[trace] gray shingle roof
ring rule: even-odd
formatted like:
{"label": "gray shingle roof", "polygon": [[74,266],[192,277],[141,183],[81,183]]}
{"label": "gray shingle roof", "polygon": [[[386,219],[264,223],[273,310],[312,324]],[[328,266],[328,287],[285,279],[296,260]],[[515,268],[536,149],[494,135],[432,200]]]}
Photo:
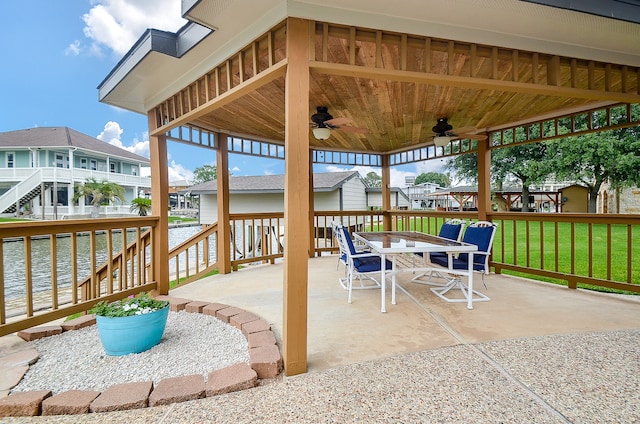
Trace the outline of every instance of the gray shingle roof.
{"label": "gray shingle roof", "polygon": [[54,148],[58,147],[63,148],[75,147],[81,150],[86,151],[94,152],[114,157],[118,157],[138,162],[149,163],[149,159],[92,137],[67,127],[40,127],[0,133],[0,147],[45,148]]}
{"label": "gray shingle roof", "polygon": [[[284,175],[278,175],[244,176],[231,176],[229,179],[229,190],[233,193],[276,193],[284,191]],[[352,178],[359,178],[358,171],[349,171],[346,172],[314,173],[314,191],[332,191],[336,189],[347,181]],[[193,194],[209,194],[217,192],[217,182],[214,180],[208,182],[192,186],[186,190]]]}

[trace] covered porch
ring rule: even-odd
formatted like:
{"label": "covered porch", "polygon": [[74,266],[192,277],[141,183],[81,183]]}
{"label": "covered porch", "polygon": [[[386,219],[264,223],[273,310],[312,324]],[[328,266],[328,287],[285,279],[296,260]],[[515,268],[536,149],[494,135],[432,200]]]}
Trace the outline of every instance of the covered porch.
{"label": "covered porch", "polygon": [[[283,351],[287,376],[306,372],[309,310],[313,300],[308,294],[308,258],[314,255],[312,169],[317,164],[365,165],[381,167],[383,211],[390,211],[390,167],[473,152],[478,156],[478,219],[485,220],[490,212],[490,157],[493,149],[640,124],[640,117],[632,105],[640,101],[639,73],[640,55],[636,42],[640,24],[513,0],[474,4],[417,2],[267,1],[255,3],[202,0],[184,4],[184,14],[191,22],[174,37],[175,45],[155,43],[167,35],[148,31],[99,87],[100,101],[148,115],[149,121],[154,211],[159,220],[154,235],[152,276],[162,294],[168,291],[166,227],[167,141],[190,143],[215,151],[218,169],[218,223],[228,223],[228,152],[285,159],[284,270],[282,275]],[[219,233],[218,268],[222,274],[232,271],[227,249],[230,237],[225,224]],[[339,121],[336,129],[310,117],[323,106]],[[316,137],[310,130],[310,121],[331,136]],[[391,215],[383,215],[382,229],[392,229]],[[445,118],[451,126],[433,125]]]}

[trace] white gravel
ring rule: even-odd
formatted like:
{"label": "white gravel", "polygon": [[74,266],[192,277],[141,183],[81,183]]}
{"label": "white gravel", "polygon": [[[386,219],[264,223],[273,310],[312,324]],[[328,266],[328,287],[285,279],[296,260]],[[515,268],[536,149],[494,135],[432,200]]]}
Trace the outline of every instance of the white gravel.
{"label": "white gravel", "polygon": [[120,356],[106,355],[100,342],[96,325],[77,330],[65,332],[59,335],[44,338],[32,342],[40,357],[36,363],[31,366],[22,381],[11,391],[50,390],[55,394],[69,390],[93,390],[102,391],[115,384],[127,382],[153,381],[155,386],[164,378],[195,374],[202,374],[206,378],[210,372],[241,362],[249,363],[249,354],[248,343],[240,330],[211,316],[195,313],[182,312],[169,312],[165,331],[161,343],[143,353]]}

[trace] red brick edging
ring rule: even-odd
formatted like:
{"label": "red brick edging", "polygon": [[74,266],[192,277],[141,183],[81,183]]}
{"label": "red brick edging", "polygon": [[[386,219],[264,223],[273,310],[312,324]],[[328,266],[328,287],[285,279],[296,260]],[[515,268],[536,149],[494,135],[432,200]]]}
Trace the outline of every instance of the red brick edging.
{"label": "red brick edging", "polygon": [[[152,381],[116,384],[102,392],[87,390],[72,390],[53,395],[51,391],[44,390],[13,393],[0,400],[0,416],[67,415],[135,409],[162,405],[207,397],[255,387],[259,379],[275,378],[282,371],[283,365],[282,357],[270,325],[259,317],[242,309],[219,303],[202,302],[167,296],[157,296],[158,299],[170,301],[170,311],[183,311],[211,315],[241,330],[248,342],[250,359],[250,364],[240,363],[209,373],[206,383],[202,375],[191,375],[162,379],[155,388]],[[50,326],[36,327],[19,332],[18,336],[27,341],[82,328],[95,324],[95,316],[87,315],[64,323],[60,326]]]}

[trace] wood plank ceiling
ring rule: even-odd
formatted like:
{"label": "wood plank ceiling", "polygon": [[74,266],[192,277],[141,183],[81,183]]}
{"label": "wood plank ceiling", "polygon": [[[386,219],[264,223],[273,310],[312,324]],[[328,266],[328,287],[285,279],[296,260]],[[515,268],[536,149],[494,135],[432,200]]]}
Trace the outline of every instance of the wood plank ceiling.
{"label": "wood plank ceiling", "polygon": [[[562,112],[602,102],[640,102],[639,81],[640,71],[633,67],[496,47],[314,22],[310,22],[311,66],[309,116],[316,112],[316,106],[327,106],[332,116],[350,118],[355,126],[368,128],[369,134],[360,134],[332,129],[330,139],[319,141],[309,132],[311,147],[342,151],[380,153],[395,152],[433,143],[432,129],[438,118],[446,117],[454,128],[472,126],[480,132],[547,114]],[[259,76],[286,59],[284,38],[286,26],[284,22],[156,108],[159,128],[182,122],[262,140],[284,142],[284,72],[276,73],[269,80],[225,102],[218,102],[222,97],[241,91],[244,83]]]}

